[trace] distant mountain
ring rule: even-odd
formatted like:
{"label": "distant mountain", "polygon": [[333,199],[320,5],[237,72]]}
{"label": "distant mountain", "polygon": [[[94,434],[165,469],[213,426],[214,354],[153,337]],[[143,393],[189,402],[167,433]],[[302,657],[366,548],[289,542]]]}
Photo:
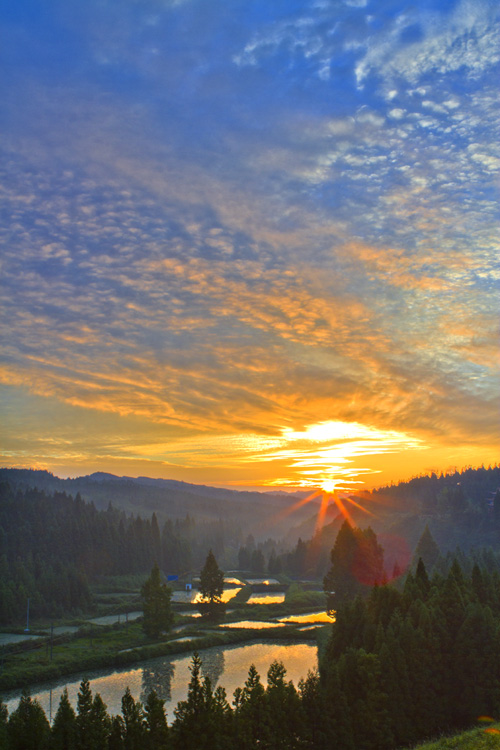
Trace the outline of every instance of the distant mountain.
{"label": "distant mountain", "polygon": [[2,468],[0,472],[0,481],[8,481],[12,487],[23,489],[34,487],[47,492],[65,492],[73,496],[79,493],[86,501],[92,501],[98,509],[106,509],[110,503],[116,508],[132,514],[148,517],[155,511],[160,522],[170,518],[183,518],[188,514],[198,521],[217,521],[221,520],[234,526],[238,525],[248,534],[252,534],[257,538],[273,537],[280,538],[287,534],[291,527],[301,524],[316,514],[318,505],[317,500],[298,509],[290,510],[297,500],[297,495],[280,492],[249,492],[192,484],[176,480],[118,476],[103,471],[72,479],[61,479],[46,471]]}

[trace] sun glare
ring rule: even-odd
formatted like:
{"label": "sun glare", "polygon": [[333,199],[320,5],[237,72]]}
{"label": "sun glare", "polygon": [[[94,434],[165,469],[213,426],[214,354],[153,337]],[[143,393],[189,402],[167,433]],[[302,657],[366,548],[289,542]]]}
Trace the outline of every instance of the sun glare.
{"label": "sun glare", "polygon": [[335,489],[336,485],[335,481],[331,479],[327,479],[322,482],[321,486],[323,490],[327,493],[332,493]]}
{"label": "sun glare", "polygon": [[357,485],[365,484],[359,477],[378,473],[379,469],[360,465],[359,458],[364,457],[420,449],[425,447],[421,440],[408,434],[391,430],[382,430],[355,422],[326,421],[305,426],[303,430],[282,429],[282,446],[259,457],[271,460],[278,460],[286,464],[290,472],[289,479],[272,481],[272,485],[293,486],[304,488],[317,489],[329,494],[352,491]]}

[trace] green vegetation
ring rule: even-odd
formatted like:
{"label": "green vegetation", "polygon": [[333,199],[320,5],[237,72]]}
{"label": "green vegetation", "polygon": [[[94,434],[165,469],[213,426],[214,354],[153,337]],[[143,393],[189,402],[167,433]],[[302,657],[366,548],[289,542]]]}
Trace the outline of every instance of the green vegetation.
{"label": "green vegetation", "polygon": [[[374,587],[367,598],[357,597],[338,609],[335,627],[321,662],[322,674],[326,684],[331,683],[344,699],[347,707],[344,717],[350,717],[354,746],[367,750],[409,745],[420,739],[471,726],[480,715],[499,716],[500,712],[499,634],[500,630],[500,576],[474,564],[469,577],[455,560],[445,577],[437,572],[430,579],[421,559],[415,573],[409,573],[402,592],[391,586]],[[362,714],[364,722],[356,720]]]}
{"label": "green vegetation", "polygon": [[221,619],[225,612],[225,606],[222,602],[222,597],[224,586],[224,573],[219,567],[211,549],[208,554],[203,568],[200,573],[200,578],[199,589],[202,600],[198,606],[202,616],[214,620]]}
{"label": "green vegetation", "polygon": [[143,619],[142,626],[144,631],[149,638],[157,638],[162,632],[170,630],[173,622],[173,614],[171,606],[171,589],[161,582],[161,574],[156,562],[152,569],[150,576],[143,585],[141,589],[141,597],[143,609]]}
{"label": "green vegetation", "polygon": [[382,547],[378,544],[376,536],[371,528],[363,530],[352,527],[346,520],[340,529],[330,556],[332,566],[324,580],[324,589],[328,596],[328,609],[332,611],[341,603],[356,595],[365,593],[373,586],[382,582],[384,574],[384,556]]}
{"label": "green vegetation", "polygon": [[500,747],[500,724],[491,723],[486,727],[477,728],[416,746],[414,750],[492,750]]}
{"label": "green vegetation", "polygon": [[192,521],[184,523],[166,522],[161,533],[155,515],[149,520],[127,516],[110,505],[106,511],[97,511],[92,503],[87,503],[78,495],[74,498],[61,492],[50,496],[35,488],[14,492],[6,482],[0,482],[0,624],[21,623],[26,616],[28,597],[31,617],[57,619],[69,614],[78,615],[90,612],[96,606],[91,591],[91,582],[99,583],[99,576],[103,573],[124,576],[147,574],[156,560],[163,568],[189,569],[191,561],[189,544],[184,540]]}

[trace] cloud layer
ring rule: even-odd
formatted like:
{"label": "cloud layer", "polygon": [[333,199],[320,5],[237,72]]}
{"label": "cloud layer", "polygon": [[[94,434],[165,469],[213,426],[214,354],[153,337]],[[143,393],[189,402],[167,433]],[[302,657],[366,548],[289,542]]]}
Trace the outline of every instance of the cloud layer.
{"label": "cloud layer", "polygon": [[[493,459],[498,441],[498,105],[498,10],[492,2],[425,3],[412,11],[394,4],[297,2],[273,11],[266,3],[206,4],[196,0],[181,3],[65,4],[52,1],[42,19],[24,3],[0,16],[7,41],[2,53],[3,151],[1,162],[2,216],[2,382],[5,387],[5,462],[14,465],[34,461],[52,467],[117,465],[128,460],[165,476],[206,470],[210,481],[255,483],[303,479],[284,435],[330,421],[363,424],[385,434],[398,432],[416,452],[411,469],[425,470],[432,460],[422,446],[438,455],[449,446],[462,446],[454,464]],[[43,422],[49,407],[54,430],[50,437]],[[314,467],[314,444],[303,453]]]}

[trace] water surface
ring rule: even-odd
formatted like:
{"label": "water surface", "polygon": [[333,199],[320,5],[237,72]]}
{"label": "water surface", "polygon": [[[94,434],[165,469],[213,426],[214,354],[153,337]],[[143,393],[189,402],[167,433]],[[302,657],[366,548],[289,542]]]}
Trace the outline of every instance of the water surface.
{"label": "water surface", "polygon": [[334,618],[332,618],[324,611],[317,611],[299,615],[290,615],[278,619],[280,623],[330,623],[334,622]]}
{"label": "water surface", "polygon": [[[213,686],[220,685],[225,686],[230,703],[236,686],[242,687],[247,676],[249,667],[253,662],[265,685],[267,672],[271,663],[275,660],[282,661],[287,669],[287,678],[297,684],[300,679],[307,677],[307,672],[317,666],[317,652],[315,643],[289,643],[253,642],[237,646],[217,647],[201,650],[200,654],[203,663],[202,672],[210,677]],[[111,715],[120,714],[122,697],[128,685],[134,698],[144,701],[150,690],[154,688],[165,701],[169,721],[173,720],[173,709],[179,701],[186,698],[190,674],[189,667],[192,656],[190,652],[184,655],[155,658],[121,671],[103,670],[87,674],[93,693],[99,692]],[[32,696],[39,700],[48,717],[55,715],[63,689],[67,687],[70,701],[75,707],[80,682],[84,675],[80,674],[60,681],[31,688]],[[21,691],[2,696],[10,712],[17,707]]]}
{"label": "water surface", "polygon": [[253,593],[248,600],[248,604],[271,604],[280,603],[284,602],[285,598],[285,592],[274,592],[269,594],[263,593]]}

